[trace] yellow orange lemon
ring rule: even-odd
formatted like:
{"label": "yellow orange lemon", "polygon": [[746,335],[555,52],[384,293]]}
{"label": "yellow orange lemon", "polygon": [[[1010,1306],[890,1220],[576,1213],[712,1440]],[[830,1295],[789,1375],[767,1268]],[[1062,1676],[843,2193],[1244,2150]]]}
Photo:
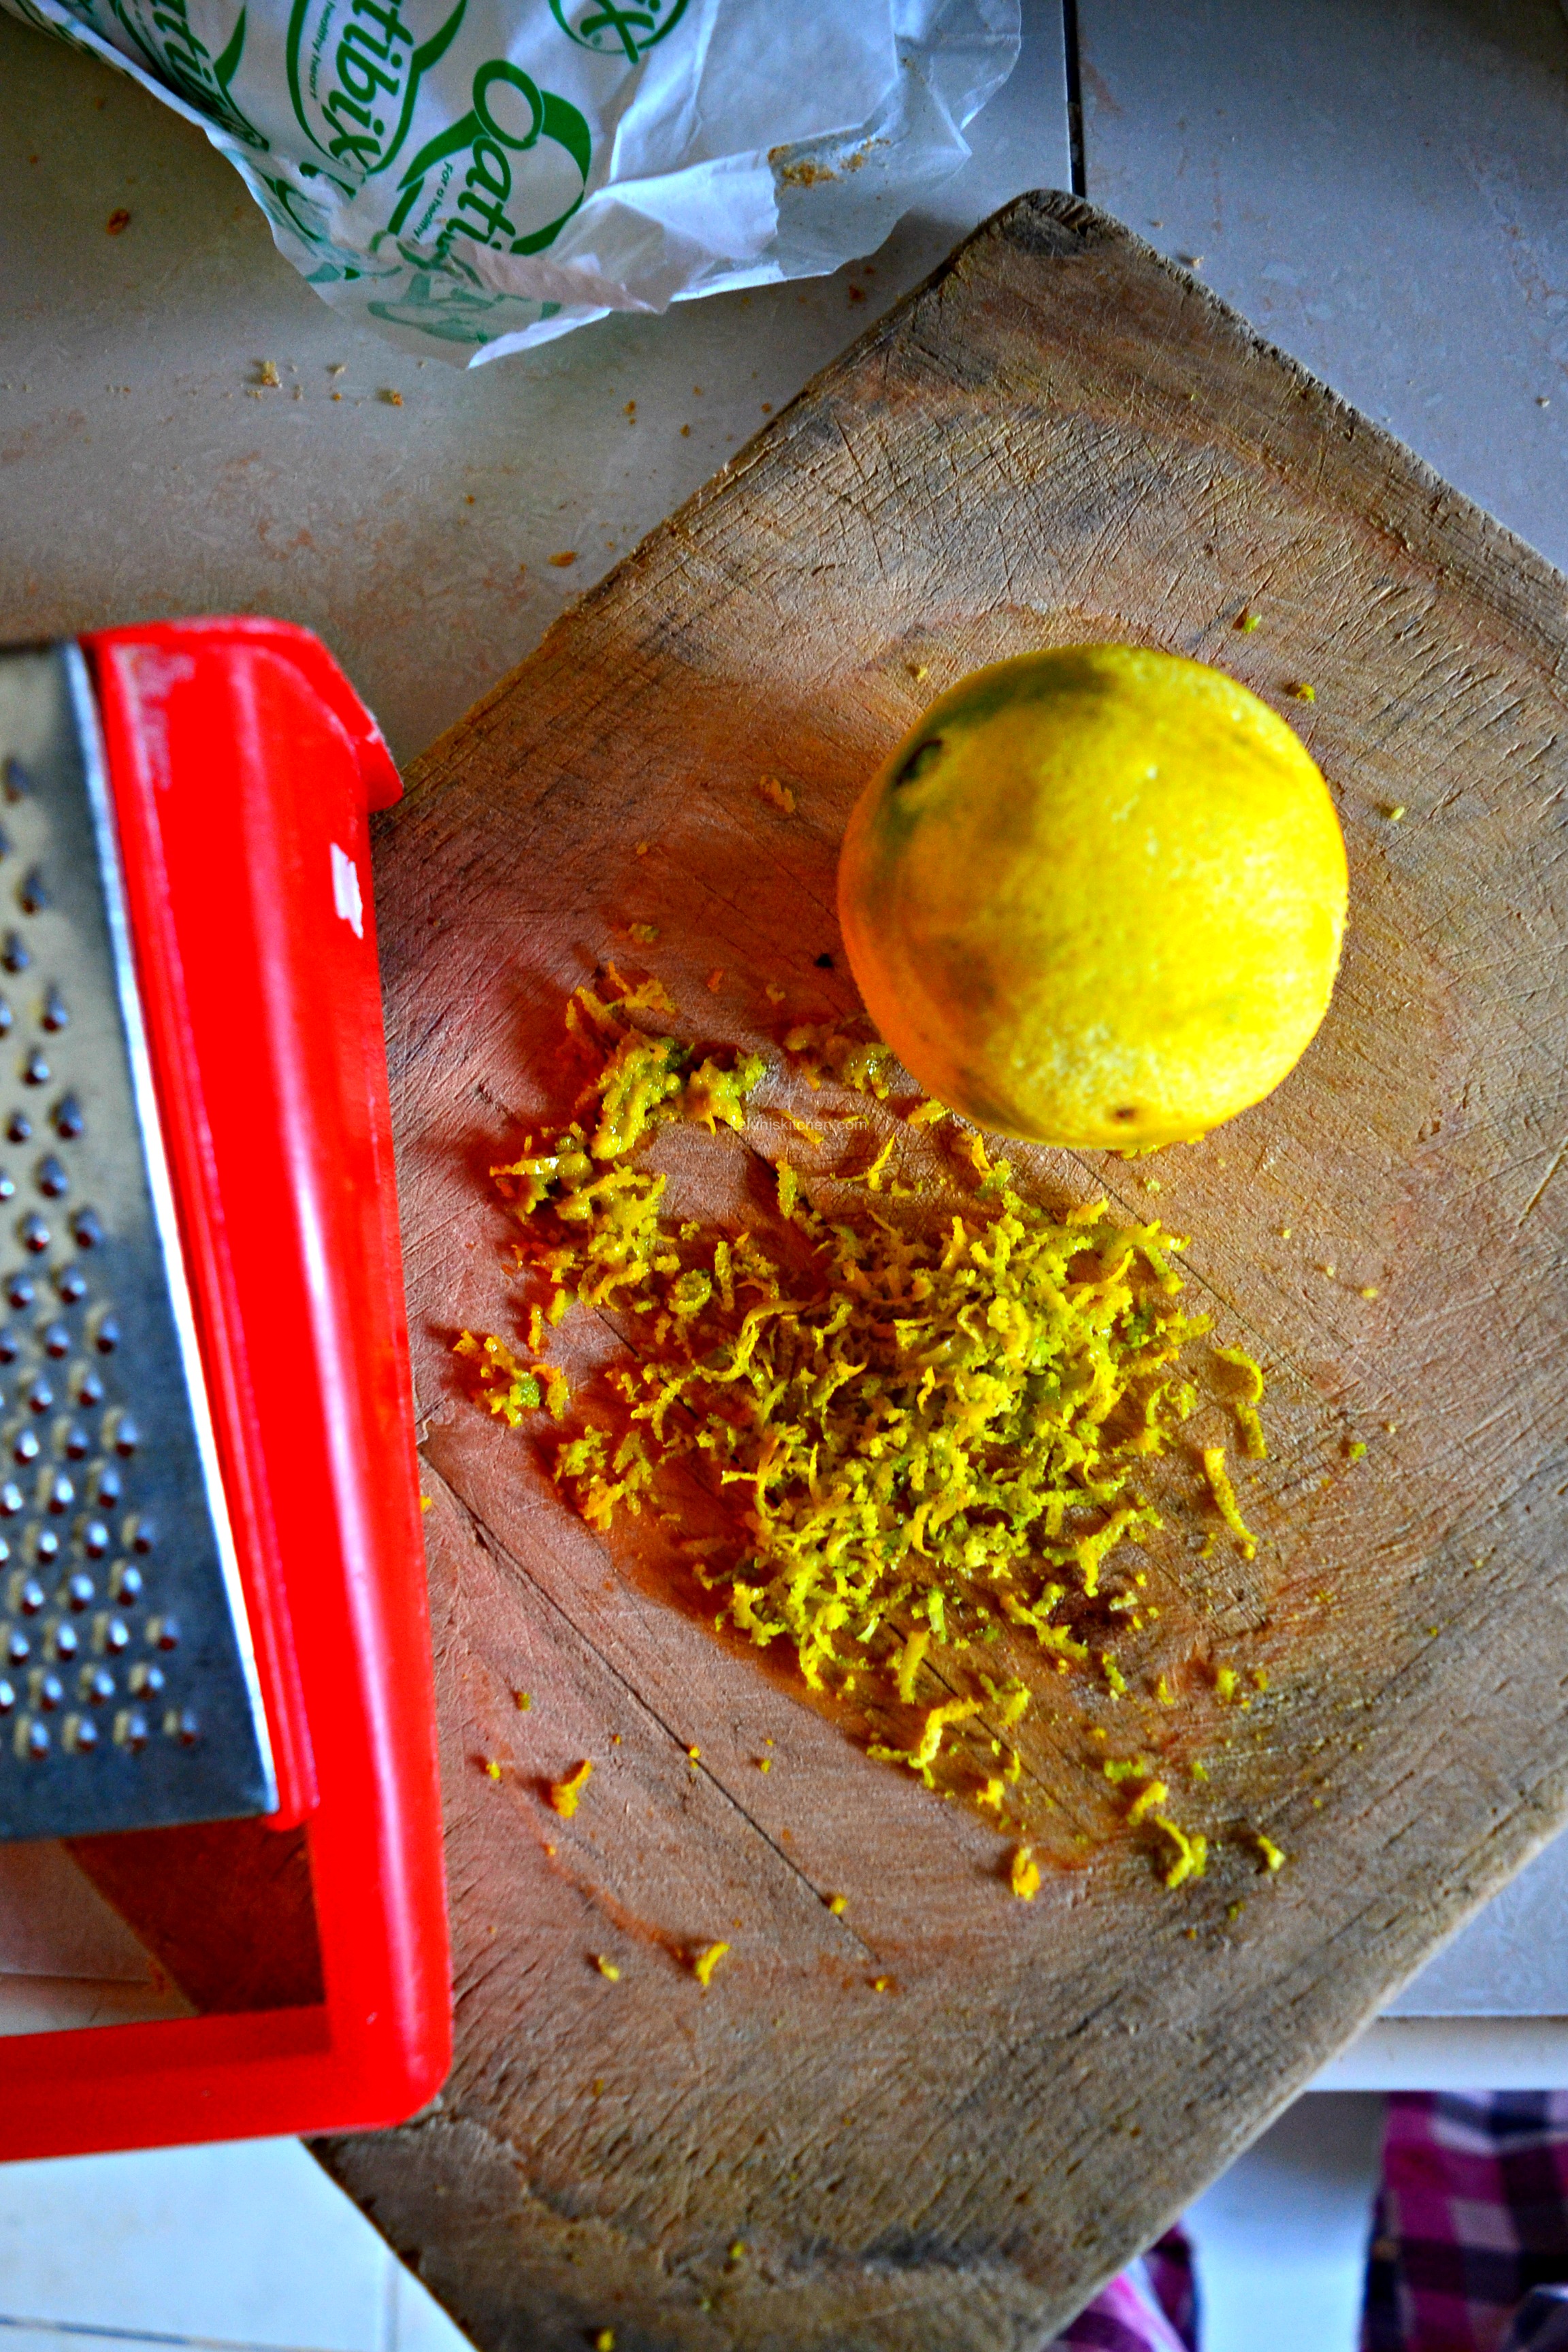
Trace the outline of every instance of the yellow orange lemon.
{"label": "yellow orange lemon", "polygon": [[849,961],[872,1019],[920,1085],[978,1125],[1021,1139],[1079,1148],[1146,1148],[1195,1137],[1267,1096],[1296,1065],[1326,1014],[1339,961],[1348,907],[1342,833],[1321,773],[1289,724],[1253,694],[1214,667],[1150,649],[1100,644],[1029,654],[975,672],[940,698],[893,752],[857,803],[840,856],[839,911]]}

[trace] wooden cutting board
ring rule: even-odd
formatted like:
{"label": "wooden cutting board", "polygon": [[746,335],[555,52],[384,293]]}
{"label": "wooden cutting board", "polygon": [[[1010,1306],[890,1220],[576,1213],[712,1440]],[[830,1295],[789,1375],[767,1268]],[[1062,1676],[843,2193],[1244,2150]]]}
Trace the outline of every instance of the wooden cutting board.
{"label": "wooden cutting board", "polygon": [[[654,2347],[989,2352],[1038,2343],[1202,2186],[1563,1818],[1568,1762],[1568,1481],[1563,1426],[1568,1157],[1563,580],[1143,245],[1072,198],[1017,201],[815,383],[428,756],[379,835],[377,874],[429,1535],[456,1948],[457,2067],[439,2102],[405,2130],[329,2144],[321,2156],[484,2352]],[[836,846],[861,782],[935,693],[981,661],[1086,637],[1145,641],[1221,664],[1288,714],[1330,776],[1351,850],[1352,925],[1333,1011],[1303,1065],[1275,1097],[1207,1140],[1148,1161],[1015,1154],[1041,1200],[1113,1199],[1189,1234],[1193,1292],[1268,1366],[1271,1457],[1245,1481],[1258,1557],[1195,1549],[1202,1507],[1152,1557],[1184,1697],[1174,1715],[1077,1683],[1026,1731],[1030,1779],[1060,1810],[1038,1901],[1014,1900],[997,1832],[864,1752],[864,1729],[810,1702],[786,1661],[716,1634],[668,1539],[602,1544],[557,1499],[531,1438],[479,1411],[449,1349],[459,1327],[518,1333],[506,1218],[487,1173],[562,1097],[562,1004],[606,956],[663,978],[689,1036],[763,1045],[776,1066],[746,1139],[672,1134],[672,1184],[733,1224],[763,1213],[768,1159],[811,1156],[776,1111],[865,1108],[786,1074],[780,1024],[854,1008],[833,917]],[[1207,1755],[1208,1874],[1168,1894],[1145,1840],[1113,1831],[1094,1728],[1121,1749],[1165,1739]],[[548,1810],[544,1786],[588,1756],[598,1768],[574,1821]],[[593,1319],[568,1350],[581,1378],[624,1342]],[[689,1955],[718,1937],[733,1948],[705,1991]],[[758,796],[764,772],[798,793],[793,817]],[[1217,1699],[1221,1656],[1251,1704]],[[1258,1831],[1289,1857],[1267,1872]]]}

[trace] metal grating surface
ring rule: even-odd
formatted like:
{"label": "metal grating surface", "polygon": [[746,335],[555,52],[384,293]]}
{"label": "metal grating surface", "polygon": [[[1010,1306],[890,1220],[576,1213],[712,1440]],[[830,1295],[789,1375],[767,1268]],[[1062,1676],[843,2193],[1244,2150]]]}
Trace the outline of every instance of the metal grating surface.
{"label": "metal grating surface", "polygon": [[263,1813],[275,1803],[266,1734],[205,1408],[147,1070],[89,688],[79,652],[68,647],[0,654],[0,1839],[50,1837]]}

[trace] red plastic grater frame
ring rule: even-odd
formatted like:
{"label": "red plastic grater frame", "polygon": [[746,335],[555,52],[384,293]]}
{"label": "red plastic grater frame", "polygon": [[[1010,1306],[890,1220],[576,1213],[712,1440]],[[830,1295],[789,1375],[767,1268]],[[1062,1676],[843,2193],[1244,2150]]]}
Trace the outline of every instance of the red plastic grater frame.
{"label": "red plastic grater frame", "polygon": [[204,1364],[278,1768],[280,1829],[306,1820],[325,1999],[321,2005],[63,2031],[0,2039],[0,2158],[263,2135],[363,2128],[401,2120],[429,2100],[451,2063],[449,1971],[432,1675],[366,817],[402,790],[380,732],[316,637],[277,621],[231,618],[163,623],[87,636],[143,1012]]}

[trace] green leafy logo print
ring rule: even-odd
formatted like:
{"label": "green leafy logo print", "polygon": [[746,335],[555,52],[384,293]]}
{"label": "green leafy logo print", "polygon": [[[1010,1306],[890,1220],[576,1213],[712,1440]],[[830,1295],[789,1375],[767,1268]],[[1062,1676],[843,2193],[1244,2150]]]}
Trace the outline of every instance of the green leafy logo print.
{"label": "green leafy logo print", "polygon": [[419,44],[403,18],[405,0],[293,0],[286,49],[286,70],[294,113],[312,145],[356,183],[385,170],[396,157],[408,132],[422,79],[445,56],[461,27],[468,0],[460,0],[429,38]]}
{"label": "green leafy logo print", "polygon": [[472,347],[481,346],[513,325],[520,327],[550,318],[559,311],[560,304],[524,302],[510,296],[473,292],[449,277],[416,271],[396,299],[373,300],[367,305],[369,315],[391,325],[410,329],[437,340]]}
{"label": "green leafy logo print", "polygon": [[634,65],[645,52],[670,32],[685,12],[688,0],[550,0],[551,10],[559,26],[576,45],[597,53],[621,54]]}
{"label": "green leafy logo print", "polygon": [[549,246],[583,202],[593,154],[588,121],[570,101],[540,89],[522,68],[503,58],[481,64],[472,79],[470,111],[426,143],[403,173],[387,234],[404,239],[405,257],[447,266],[449,247],[459,235],[513,256],[535,253]]}
{"label": "green leafy logo print", "polygon": [[247,147],[264,152],[269,144],[232,97],[231,87],[243,56],[247,25],[244,5],[220,53],[215,57],[191,26],[186,0],[111,0],[112,13],[157,75]]}

